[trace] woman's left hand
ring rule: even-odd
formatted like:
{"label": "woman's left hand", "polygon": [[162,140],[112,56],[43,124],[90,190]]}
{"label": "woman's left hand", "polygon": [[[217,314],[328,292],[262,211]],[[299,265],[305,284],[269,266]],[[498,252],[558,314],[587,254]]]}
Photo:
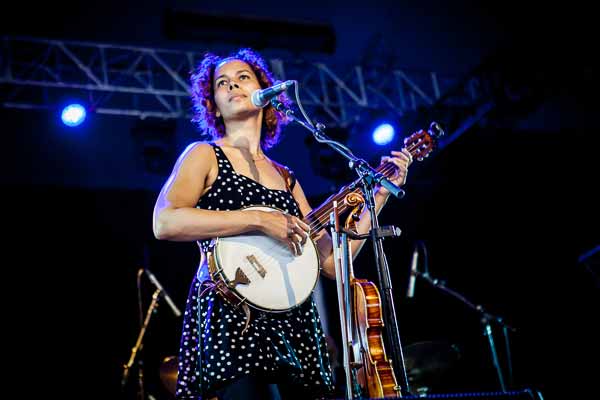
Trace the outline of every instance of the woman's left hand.
{"label": "woman's left hand", "polygon": [[[389,162],[394,164],[397,168],[396,173],[389,177],[388,178],[391,182],[398,186],[403,186],[406,182],[408,167],[412,162],[413,160],[412,156],[408,150],[404,149],[401,151],[391,151],[392,156],[385,156],[381,158],[381,163]],[[389,194],[388,190],[382,187],[379,187],[379,191],[384,194]]]}

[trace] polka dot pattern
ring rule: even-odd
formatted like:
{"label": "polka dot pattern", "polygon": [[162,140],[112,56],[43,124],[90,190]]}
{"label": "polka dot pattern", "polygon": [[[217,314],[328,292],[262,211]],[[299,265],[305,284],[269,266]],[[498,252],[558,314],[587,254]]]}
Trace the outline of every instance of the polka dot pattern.
{"label": "polka dot pattern", "polygon": [[[332,392],[332,376],[325,338],[315,303],[311,297],[301,305],[286,313],[265,313],[252,309],[252,318],[247,331],[241,335],[246,321],[243,311],[236,310],[213,291],[202,291],[205,287],[202,283],[210,278],[206,265],[202,265],[192,282],[186,305],[179,354],[178,377],[176,393],[178,399],[197,399],[245,375],[276,377],[282,382],[306,389],[316,397]],[[276,207],[296,216],[300,215],[296,201],[287,190],[272,190],[236,172],[221,148],[213,144],[219,168],[218,176],[211,188],[198,202],[197,208],[217,210],[233,210],[252,205],[266,205]],[[210,247],[210,240],[199,242],[204,252]]]}

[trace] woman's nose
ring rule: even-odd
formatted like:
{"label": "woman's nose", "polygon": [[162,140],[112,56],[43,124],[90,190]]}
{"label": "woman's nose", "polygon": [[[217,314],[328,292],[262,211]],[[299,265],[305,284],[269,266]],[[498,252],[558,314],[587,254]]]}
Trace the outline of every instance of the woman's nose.
{"label": "woman's nose", "polygon": [[233,90],[235,88],[239,88],[239,85],[236,83],[232,81],[231,81],[229,86],[229,90]]}

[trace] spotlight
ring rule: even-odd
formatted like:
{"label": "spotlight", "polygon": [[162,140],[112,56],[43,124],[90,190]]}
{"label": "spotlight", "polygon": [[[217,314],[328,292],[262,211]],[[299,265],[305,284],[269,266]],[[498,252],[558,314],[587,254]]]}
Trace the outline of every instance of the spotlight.
{"label": "spotlight", "polygon": [[391,124],[387,123],[382,123],[376,127],[373,131],[372,136],[373,141],[378,145],[382,146],[386,145],[391,142],[394,138],[395,134],[395,129]]}
{"label": "spotlight", "polygon": [[78,104],[70,104],[63,109],[61,116],[62,121],[66,126],[74,127],[79,125],[85,120],[86,116],[86,110],[82,105]]}

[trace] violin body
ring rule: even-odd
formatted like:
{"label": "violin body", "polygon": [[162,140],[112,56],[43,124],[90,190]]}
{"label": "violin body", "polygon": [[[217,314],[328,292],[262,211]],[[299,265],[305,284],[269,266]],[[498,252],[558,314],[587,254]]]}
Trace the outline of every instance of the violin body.
{"label": "violin body", "polygon": [[401,397],[400,388],[397,383],[392,363],[386,356],[382,333],[384,325],[379,291],[375,284],[365,279],[353,279],[352,284],[353,291],[354,327],[353,337],[354,341],[353,345],[354,363],[358,383],[370,398]]}

